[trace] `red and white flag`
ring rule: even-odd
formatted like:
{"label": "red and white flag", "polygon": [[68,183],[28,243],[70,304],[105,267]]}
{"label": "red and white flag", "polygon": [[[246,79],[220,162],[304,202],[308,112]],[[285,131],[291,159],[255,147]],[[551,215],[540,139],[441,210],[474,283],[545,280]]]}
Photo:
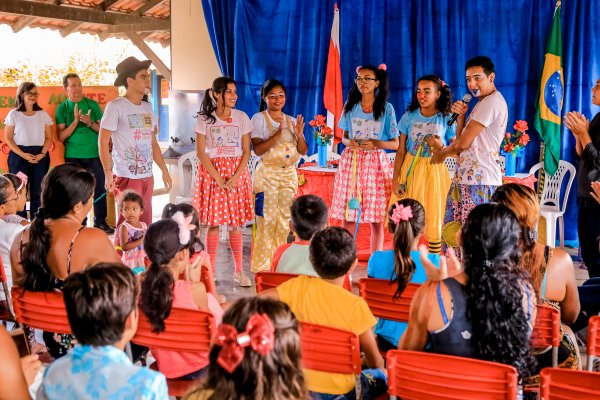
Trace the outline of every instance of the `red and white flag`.
{"label": "red and white flag", "polygon": [[323,98],[324,104],[327,111],[327,125],[334,130],[334,143],[341,142],[343,132],[337,125],[341,116],[343,108],[343,103],[341,72],[339,34],[339,10],[336,3],[334,9],[334,15],[331,33],[327,64]]}

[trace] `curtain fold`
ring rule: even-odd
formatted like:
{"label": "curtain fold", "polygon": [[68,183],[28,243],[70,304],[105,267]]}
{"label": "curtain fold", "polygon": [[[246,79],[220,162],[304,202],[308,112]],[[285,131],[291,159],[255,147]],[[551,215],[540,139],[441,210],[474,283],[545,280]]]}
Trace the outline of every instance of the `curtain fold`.
{"label": "curtain fold", "polygon": [[[308,122],[315,114],[325,114],[322,98],[334,2],[340,7],[340,43],[342,76],[345,98],[355,76],[355,70],[358,65],[386,63],[390,79],[390,100],[399,119],[408,105],[417,77],[431,73],[439,74],[450,86],[457,100],[467,91],[464,77],[464,64],[471,56],[490,55],[496,66],[496,85],[507,101],[509,108],[509,132],[517,119],[528,120],[532,140],[518,161],[517,170],[524,172],[539,160],[539,135],[533,128],[537,90],[542,71],[545,43],[552,21],[554,2],[549,0],[516,0],[509,2],[494,0],[372,0],[368,1],[334,0],[290,0],[286,2],[269,0],[202,0],[206,21],[219,64],[224,75],[232,76],[238,83],[239,98],[237,107],[252,116],[258,110],[260,86],[266,78],[282,79],[287,88],[287,102],[284,112],[292,115],[303,114]],[[563,41],[563,62],[565,74],[565,94],[563,111],[579,110],[591,118],[599,109],[591,106],[591,88],[600,74],[600,0],[570,0],[562,5]],[[571,191],[566,218],[565,234],[567,239],[576,240],[576,186]],[[572,134],[563,128],[561,158],[577,165]],[[316,152],[315,142],[307,126],[306,134],[310,153]]]}

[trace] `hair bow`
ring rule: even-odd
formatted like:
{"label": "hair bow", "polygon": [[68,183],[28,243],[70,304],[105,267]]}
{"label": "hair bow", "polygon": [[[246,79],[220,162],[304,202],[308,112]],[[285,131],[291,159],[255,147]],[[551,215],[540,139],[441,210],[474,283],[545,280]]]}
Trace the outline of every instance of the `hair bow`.
{"label": "hair bow", "polygon": [[22,183],[16,190],[17,191],[18,191],[27,185],[28,180],[28,176],[24,173],[21,171],[20,171],[15,174],[15,175],[21,179]]}
{"label": "hair bow", "polygon": [[400,204],[397,204],[394,209],[390,218],[395,224],[398,224],[400,220],[407,221],[413,217],[412,210],[410,206],[404,206]]}
{"label": "hair bow", "polygon": [[387,71],[387,67],[386,64],[383,63],[379,65],[378,68],[379,69],[385,71]]}
{"label": "hair bow", "polygon": [[441,87],[447,86],[446,82],[442,79],[440,77],[440,81]]}
{"label": "hair bow", "polygon": [[185,217],[182,211],[178,211],[170,218],[178,224],[179,228],[179,241],[181,245],[185,245],[189,244],[191,236],[191,231],[195,229],[197,225],[191,224],[192,219],[192,215]]}
{"label": "hair bow", "polygon": [[249,346],[256,352],[262,355],[266,355],[274,348],[274,335],[275,329],[273,324],[269,317],[265,314],[254,313],[248,321],[245,331],[238,333],[237,329],[233,326],[228,324],[221,324],[218,329],[216,344],[222,347],[216,362],[224,369],[230,373],[232,373],[242,361],[244,357],[244,349]]}
{"label": "hair bow", "polygon": [[358,66],[357,65],[356,70],[357,75],[362,68],[362,66]]}

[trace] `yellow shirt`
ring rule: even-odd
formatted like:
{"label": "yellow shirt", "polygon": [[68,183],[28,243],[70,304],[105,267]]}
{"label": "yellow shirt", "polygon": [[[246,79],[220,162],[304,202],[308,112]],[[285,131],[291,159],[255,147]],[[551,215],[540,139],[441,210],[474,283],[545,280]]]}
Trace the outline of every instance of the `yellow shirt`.
{"label": "yellow shirt", "polygon": [[[324,325],[353,332],[358,335],[362,334],[373,327],[377,322],[364,300],[348,291],[342,287],[334,285],[319,278],[306,276],[300,276],[284,283],[276,288],[281,301],[287,304],[295,315],[300,321]],[[344,394],[349,392],[354,388],[355,380],[353,375],[326,373],[305,369],[305,376],[309,390],[316,392],[330,394]]]}

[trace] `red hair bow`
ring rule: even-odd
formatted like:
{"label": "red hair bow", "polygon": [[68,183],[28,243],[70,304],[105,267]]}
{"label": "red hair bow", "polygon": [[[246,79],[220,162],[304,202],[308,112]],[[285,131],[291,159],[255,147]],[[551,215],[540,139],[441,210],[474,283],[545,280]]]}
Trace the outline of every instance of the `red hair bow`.
{"label": "red hair bow", "polygon": [[262,355],[266,355],[274,348],[274,335],[275,329],[273,323],[266,314],[261,314],[255,313],[249,318],[245,331],[238,333],[237,329],[233,326],[228,324],[221,324],[218,329],[216,344],[222,347],[216,362],[228,372],[232,373],[242,361],[244,357],[244,349],[249,346],[256,352]]}

